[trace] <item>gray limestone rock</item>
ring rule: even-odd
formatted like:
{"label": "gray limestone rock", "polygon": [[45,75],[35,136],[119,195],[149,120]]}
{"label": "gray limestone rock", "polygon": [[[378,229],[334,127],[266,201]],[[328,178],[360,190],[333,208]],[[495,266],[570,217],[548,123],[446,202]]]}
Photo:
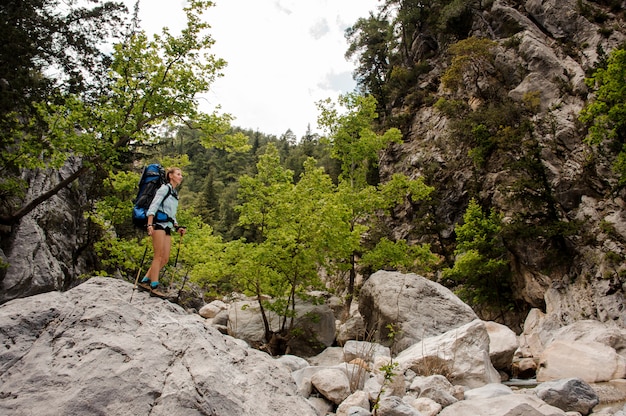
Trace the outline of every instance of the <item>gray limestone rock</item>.
{"label": "gray limestone rock", "polygon": [[369,333],[375,334],[375,340],[384,344],[388,342],[389,325],[396,325],[396,331],[397,335],[394,340],[393,351],[401,351],[426,338],[439,335],[477,319],[476,315],[468,305],[464,303],[448,289],[441,285],[416,274],[404,274],[397,272],[377,271],[363,285],[359,297],[359,311],[367,323]]}
{"label": "gray limestone rock", "polygon": [[583,380],[575,378],[569,378],[540,384],[535,390],[538,397],[547,403],[568,412],[573,411],[578,412],[583,415],[588,415],[599,402],[598,394],[594,391],[592,387]]}
{"label": "gray limestone rock", "polygon": [[139,291],[133,292],[131,284],[111,278],[94,278],[64,293],[54,292],[11,301],[0,306],[0,413],[15,415],[81,415],[90,414],[123,415],[287,415],[314,416],[316,412],[306,399],[296,394],[296,386],[287,367],[275,361],[265,353],[245,347],[235,340],[218,332],[197,315],[188,314],[181,307]]}

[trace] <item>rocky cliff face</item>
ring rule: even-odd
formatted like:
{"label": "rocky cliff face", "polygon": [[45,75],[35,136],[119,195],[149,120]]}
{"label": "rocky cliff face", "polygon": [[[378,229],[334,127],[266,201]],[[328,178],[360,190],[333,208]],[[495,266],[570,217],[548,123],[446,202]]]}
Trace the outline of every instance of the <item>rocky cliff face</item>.
{"label": "rocky cliff face", "polygon": [[[394,109],[395,114],[411,114],[404,142],[386,152],[379,167],[384,177],[400,170],[412,177],[423,176],[437,189],[433,203],[429,208],[410,206],[398,208],[394,225],[397,237],[423,241],[423,219],[426,215],[432,221],[430,243],[451,261],[453,253],[454,228],[461,220],[470,198],[477,198],[482,204],[503,213],[507,222],[516,226],[517,232],[504,238],[514,276],[514,293],[524,306],[523,317],[528,307],[543,308],[565,323],[587,318],[610,321],[626,326],[625,300],[626,284],[623,261],[626,256],[626,192],[617,186],[610,153],[584,145],[585,130],[578,121],[578,114],[590,97],[584,79],[598,62],[626,40],[622,10],[619,15],[599,2],[579,2],[575,0],[486,1],[483,12],[474,16],[472,35],[497,41],[495,63],[490,69],[494,79],[469,83],[453,93],[438,83],[448,64],[443,55],[430,60],[431,72],[422,76],[416,87],[423,91],[435,91],[434,97],[462,101],[470,109],[470,118],[490,105],[481,89],[487,82],[515,107],[527,106],[529,96],[538,97],[533,114],[524,120],[517,119],[503,106],[500,114],[502,126],[516,129],[524,122],[531,126],[519,141],[496,143],[479,167],[469,154],[475,145],[459,137],[458,121],[433,105],[423,105],[416,109],[399,103]],[[602,14],[601,22],[593,17]],[[589,6],[586,14],[580,9]]]}
{"label": "rocky cliff face", "polygon": [[[89,223],[83,216],[85,206],[89,204],[85,190],[89,178],[77,182],[61,191],[49,200],[38,206],[35,210],[24,217],[11,229],[0,230],[0,259],[9,265],[7,269],[0,269],[0,304],[15,298],[56,290],[65,290],[75,284],[80,276],[92,270],[95,263],[94,254],[90,247],[95,237]],[[46,172],[26,172],[24,178],[30,185],[26,200],[34,199],[54,186],[78,167],[75,161],[70,160],[66,166],[53,174]]]}

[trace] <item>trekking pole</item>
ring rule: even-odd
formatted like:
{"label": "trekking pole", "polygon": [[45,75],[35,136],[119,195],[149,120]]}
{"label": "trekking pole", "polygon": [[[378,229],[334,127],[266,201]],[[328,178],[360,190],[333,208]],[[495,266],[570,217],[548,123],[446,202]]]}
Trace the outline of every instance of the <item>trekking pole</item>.
{"label": "trekking pole", "polygon": [[177,295],[176,299],[176,303],[178,304],[186,282],[189,274],[189,268],[187,268],[186,273],[184,277],[183,281]]}
{"label": "trekking pole", "polygon": [[148,245],[146,245],[142,259],[140,266],[138,270],[131,295],[129,303],[130,302],[132,302],[132,297],[133,299],[134,292],[138,285],[139,278],[141,273],[146,256],[148,248]]}

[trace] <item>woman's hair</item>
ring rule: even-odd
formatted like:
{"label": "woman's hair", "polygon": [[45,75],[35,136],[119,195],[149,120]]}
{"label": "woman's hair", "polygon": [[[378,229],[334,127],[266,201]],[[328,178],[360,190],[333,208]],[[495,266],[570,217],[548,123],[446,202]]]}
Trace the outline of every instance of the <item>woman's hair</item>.
{"label": "woman's hair", "polygon": [[166,171],[166,178],[168,183],[170,180],[170,175],[177,171],[181,171],[182,170],[178,167],[169,167]]}

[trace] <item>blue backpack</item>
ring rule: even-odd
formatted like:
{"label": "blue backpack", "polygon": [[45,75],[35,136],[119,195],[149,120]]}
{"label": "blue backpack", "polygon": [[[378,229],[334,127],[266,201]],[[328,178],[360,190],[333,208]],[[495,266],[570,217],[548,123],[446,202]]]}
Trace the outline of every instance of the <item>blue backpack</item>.
{"label": "blue backpack", "polygon": [[[140,178],[138,186],[139,187],[137,195],[134,201],[132,216],[132,220],[134,225],[139,228],[145,229],[147,224],[147,211],[154,198],[156,192],[161,186],[167,182],[165,169],[159,163],[154,163],[145,167]],[[170,218],[162,211],[157,211],[155,218],[155,222],[162,222],[166,221]],[[165,200],[169,195],[170,190],[164,199]]]}

